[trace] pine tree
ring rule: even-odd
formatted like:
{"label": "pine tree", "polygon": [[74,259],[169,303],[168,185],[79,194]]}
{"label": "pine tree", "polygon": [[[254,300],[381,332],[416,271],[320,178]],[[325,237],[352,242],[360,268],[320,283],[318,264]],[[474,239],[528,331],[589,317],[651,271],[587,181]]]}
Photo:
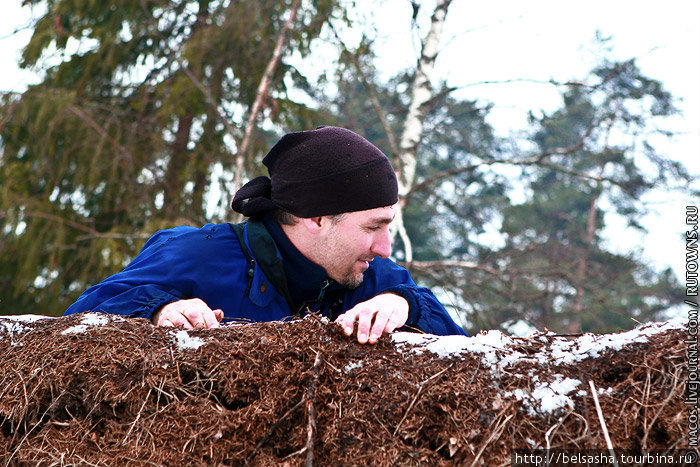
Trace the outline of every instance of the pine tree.
{"label": "pine tree", "polygon": [[[308,2],[267,0],[229,2],[220,0],[141,1],[36,0],[24,2],[45,8],[23,53],[22,67],[34,67],[43,73],[43,80],[20,95],[3,95],[0,110],[1,151],[0,160],[0,298],[5,313],[60,313],[88,286],[124,267],[154,230],[179,224],[200,225],[209,220],[207,195],[222,188],[214,173],[233,173],[240,157],[247,174],[238,173],[239,179],[255,171],[253,162],[276,136],[259,129],[261,120],[296,127],[310,127],[313,112],[289,98],[287,85],[304,82],[304,77],[283,59],[294,52],[305,56],[336,5],[333,0]],[[275,63],[271,57],[281,44],[287,52]],[[255,137],[245,139],[252,129]]]}
{"label": "pine tree", "polygon": [[536,129],[533,138],[536,148],[534,163],[522,171],[530,194],[526,201],[503,210],[503,232],[506,236],[506,246],[494,254],[490,262],[494,269],[506,272],[495,288],[498,294],[510,301],[499,308],[501,321],[525,319],[539,328],[547,327],[562,331],[611,331],[633,327],[636,323],[661,318],[659,313],[681,300],[678,284],[670,270],[656,272],[644,264],[639,254],[611,252],[607,249],[602,237],[607,215],[621,216],[632,229],[643,230],[638,221],[646,211],[640,197],[651,188],[667,188],[691,178],[682,166],[657,153],[652,144],[653,119],[674,114],[672,98],[659,82],[643,75],[631,59],[625,62],[605,62],[592,71],[592,86],[570,86],[563,96],[563,107],[552,114],[531,120]]}

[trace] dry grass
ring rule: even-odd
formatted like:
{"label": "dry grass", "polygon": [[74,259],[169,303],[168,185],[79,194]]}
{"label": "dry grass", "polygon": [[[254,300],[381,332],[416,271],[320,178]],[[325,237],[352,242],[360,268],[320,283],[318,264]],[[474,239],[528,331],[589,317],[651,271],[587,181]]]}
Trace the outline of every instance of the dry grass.
{"label": "dry grass", "polygon": [[[179,348],[172,329],[158,328],[141,319],[127,320],[111,317],[106,325],[88,327],[83,333],[63,334],[64,329],[80,324],[82,315],[27,324],[25,332],[0,331],[0,467],[40,465],[276,465],[433,465],[509,465],[513,448],[606,449],[591,393],[571,396],[572,404],[550,414],[531,414],[512,393],[517,389],[532,390],[535,384],[558,375],[579,380],[585,390],[589,381],[607,391],[599,400],[614,447],[627,450],[680,448],[687,445],[684,408],[685,348],[681,330],[665,331],[644,342],[573,365],[534,366],[531,362],[517,361],[496,375],[475,355],[447,358],[399,351],[387,337],[374,346],[361,346],[328,324],[310,319],[289,323],[265,323],[189,332],[206,343],[197,349]],[[530,354],[549,345],[545,336],[518,340],[517,351]]]}

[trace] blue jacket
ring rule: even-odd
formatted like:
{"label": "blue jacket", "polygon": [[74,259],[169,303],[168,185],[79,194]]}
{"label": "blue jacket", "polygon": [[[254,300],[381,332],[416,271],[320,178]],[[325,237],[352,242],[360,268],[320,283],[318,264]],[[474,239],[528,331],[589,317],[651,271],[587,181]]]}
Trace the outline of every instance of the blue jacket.
{"label": "blue jacket", "polygon": [[[122,271],[89,288],[66,310],[65,315],[87,311],[95,311],[150,319],[153,313],[166,304],[182,299],[199,298],[211,308],[224,310],[224,320],[247,320],[255,322],[281,320],[294,315],[303,314],[303,310],[318,311],[332,319],[361,302],[387,291],[405,297],[409,304],[409,318],[406,325],[428,333],[441,335],[458,334],[466,335],[462,328],[456,324],[430,290],[417,286],[406,270],[388,259],[374,258],[364,276],[364,280],[358,288],[349,290],[326,278],[323,269],[305,259],[284,236],[278,224],[271,225],[267,219],[261,235],[246,222],[241,230],[247,247],[245,252],[231,224],[208,224],[199,229],[183,226],[157,232],[146,243],[135,259]],[[251,241],[255,242],[255,235],[267,237],[273,250],[274,261],[284,266],[287,273],[294,271],[289,289],[294,293],[280,293],[263,271],[263,267],[270,259],[260,258],[251,247]],[[299,296],[296,290],[305,290],[306,296]]]}

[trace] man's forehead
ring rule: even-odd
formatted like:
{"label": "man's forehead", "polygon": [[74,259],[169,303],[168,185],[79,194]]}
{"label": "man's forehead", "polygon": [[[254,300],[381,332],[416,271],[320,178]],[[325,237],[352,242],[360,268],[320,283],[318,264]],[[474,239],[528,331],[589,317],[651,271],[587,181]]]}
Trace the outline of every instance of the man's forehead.
{"label": "man's forehead", "polygon": [[387,206],[389,207],[378,208],[362,212],[362,214],[365,214],[364,219],[365,222],[374,223],[388,223],[392,222],[395,216],[395,212],[393,206]]}

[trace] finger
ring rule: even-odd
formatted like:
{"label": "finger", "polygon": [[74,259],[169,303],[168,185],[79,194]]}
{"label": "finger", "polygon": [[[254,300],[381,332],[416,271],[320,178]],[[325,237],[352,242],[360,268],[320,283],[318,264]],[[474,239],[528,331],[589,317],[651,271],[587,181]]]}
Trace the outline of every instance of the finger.
{"label": "finger", "polygon": [[386,294],[381,297],[387,301],[386,308],[382,307],[382,309],[390,310],[388,315],[388,320],[383,331],[386,333],[391,333],[396,329],[402,327],[406,322],[408,318],[409,305],[406,299],[400,296],[393,294]]}
{"label": "finger", "polygon": [[369,337],[369,333],[376,311],[371,308],[365,308],[359,313],[357,321],[357,339],[359,343],[363,344],[367,342]]}
{"label": "finger", "polygon": [[184,315],[178,311],[171,310],[167,311],[164,311],[164,321],[168,323],[172,326],[179,327],[183,327],[186,329],[193,329],[192,325]]}
{"label": "finger", "polygon": [[175,316],[176,324],[183,327],[185,329],[195,329],[195,325],[183,314],[182,313],[180,314]]}
{"label": "finger", "polygon": [[151,319],[154,325],[169,326],[175,326],[173,319],[174,313],[179,315],[180,301],[175,301],[177,302],[172,302],[165,305],[156,311],[153,315]]}
{"label": "finger", "polygon": [[392,331],[386,328],[390,320],[391,312],[381,310],[376,313],[374,318],[374,322],[371,328],[369,336],[369,343],[376,343],[383,333]]}
{"label": "finger", "polygon": [[344,333],[348,336],[352,335],[359,311],[356,306],[342,314],[336,319],[336,322],[342,326]]}
{"label": "finger", "polygon": [[217,316],[215,311],[211,310],[203,313],[203,317],[205,321],[205,328],[209,329],[210,328],[215,328],[219,327],[219,319],[217,319]]}
{"label": "finger", "polygon": [[207,322],[205,316],[206,313],[213,313],[211,309],[203,302],[196,302],[191,304],[191,306],[186,308],[182,313],[189,322],[193,328],[198,329],[202,329],[207,327],[206,324]]}
{"label": "finger", "polygon": [[385,327],[385,333],[391,333],[396,329],[402,327],[406,322],[407,318],[407,314],[404,315],[396,312],[391,314]]}

